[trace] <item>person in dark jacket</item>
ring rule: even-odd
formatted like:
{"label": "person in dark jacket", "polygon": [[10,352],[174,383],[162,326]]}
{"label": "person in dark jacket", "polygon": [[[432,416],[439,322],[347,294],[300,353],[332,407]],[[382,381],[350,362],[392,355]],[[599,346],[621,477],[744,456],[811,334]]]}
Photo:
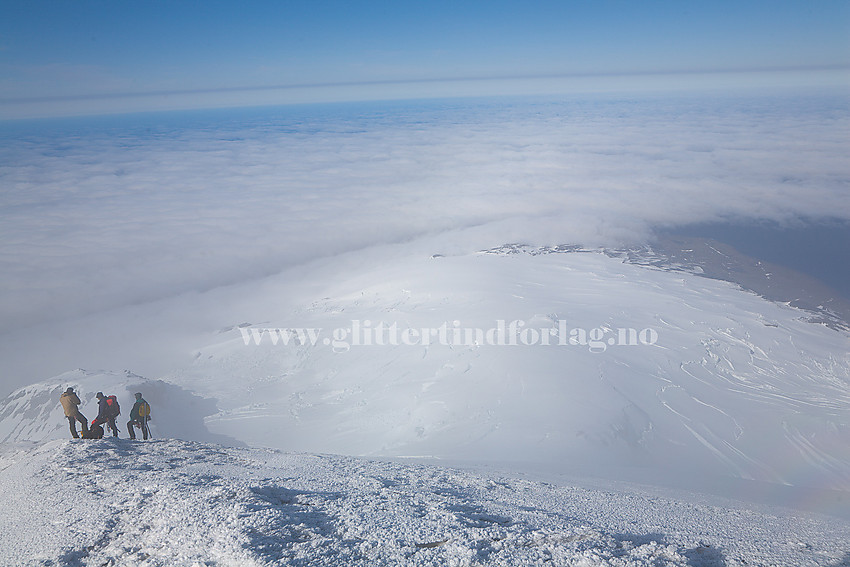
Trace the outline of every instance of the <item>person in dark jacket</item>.
{"label": "person in dark jacket", "polygon": [[149,432],[147,424],[150,414],[150,406],[142,397],[142,393],[135,393],[136,400],[130,414],[130,420],[127,424],[130,439],[136,439],[135,434],[134,427],[138,427],[142,430],[143,439],[147,440],[149,436]]}
{"label": "person in dark jacket", "polygon": [[88,421],[80,412],[78,406],[82,403],[72,387],[68,387],[64,393],[60,397],[60,402],[63,408],[64,413],[70,424],[70,431],[73,438],[79,438],[76,427],[77,420],[82,424],[83,434],[87,434],[88,430]]}
{"label": "person in dark jacket", "polygon": [[106,396],[101,392],[97,392],[96,396],[98,400],[98,415],[91,423],[92,426],[96,425],[107,424],[108,428],[112,430],[114,437],[118,437],[118,429],[115,420],[116,415],[114,415],[108,400]]}

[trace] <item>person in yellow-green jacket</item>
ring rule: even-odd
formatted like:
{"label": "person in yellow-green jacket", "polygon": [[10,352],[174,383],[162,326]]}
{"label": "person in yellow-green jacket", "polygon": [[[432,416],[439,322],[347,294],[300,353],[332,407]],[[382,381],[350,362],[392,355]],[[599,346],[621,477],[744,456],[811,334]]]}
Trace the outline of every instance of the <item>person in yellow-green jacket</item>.
{"label": "person in yellow-green jacket", "polygon": [[135,439],[135,434],[134,427],[139,427],[142,431],[143,439],[147,440],[149,436],[149,431],[147,423],[150,417],[150,406],[142,397],[142,393],[135,393],[136,401],[130,413],[130,420],[127,424],[130,439]]}

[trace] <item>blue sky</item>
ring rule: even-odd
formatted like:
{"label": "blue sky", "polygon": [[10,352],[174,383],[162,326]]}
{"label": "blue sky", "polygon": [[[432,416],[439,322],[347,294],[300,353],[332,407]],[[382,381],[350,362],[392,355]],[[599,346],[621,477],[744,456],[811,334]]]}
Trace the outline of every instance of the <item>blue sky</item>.
{"label": "blue sky", "polygon": [[[354,99],[415,96],[417,89],[398,86],[405,81],[448,82],[441,89],[427,88],[424,92],[448,95],[481,94],[499,90],[503,79],[522,77],[735,71],[751,73],[765,70],[838,69],[850,67],[850,1],[811,2],[640,2],[618,1],[582,2],[443,2],[101,2],[6,1],[0,11],[0,116],[97,112],[102,110],[229,105],[308,101],[312,99]],[[489,79],[475,87],[462,81]],[[365,90],[361,83],[379,83]]]}

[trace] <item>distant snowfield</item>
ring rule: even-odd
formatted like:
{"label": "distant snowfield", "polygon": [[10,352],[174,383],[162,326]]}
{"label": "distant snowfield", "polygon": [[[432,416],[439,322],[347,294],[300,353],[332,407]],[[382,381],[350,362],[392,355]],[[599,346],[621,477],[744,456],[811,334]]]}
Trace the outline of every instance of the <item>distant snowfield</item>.
{"label": "distant snowfield", "polygon": [[[198,351],[195,363],[163,378],[216,400],[221,412],[204,418],[209,430],[253,445],[363,455],[429,455],[444,458],[658,467],[684,474],[716,474],[797,485],[850,489],[850,355],[848,333],[807,322],[807,313],[767,301],[728,283],[681,272],[647,269],[595,251],[540,254],[508,250],[473,255],[361,257],[342,279],[317,266],[300,270],[300,281],[326,282],[314,300],[265,321],[234,321],[217,342]],[[346,352],[335,352],[333,332],[382,323],[399,329],[496,329],[515,321],[515,344],[351,345]],[[251,329],[322,329],[316,345],[301,344],[294,334],[289,345],[272,345],[267,334],[257,346]],[[567,344],[554,336],[543,344],[545,333],[586,331],[589,338],[595,328],[602,338],[595,343]],[[621,345],[622,328],[641,334],[646,329],[658,335],[654,344]],[[344,349],[354,336],[348,335],[339,348]]]}
{"label": "distant snowfield", "polygon": [[8,447],[0,457],[0,509],[0,545],[6,565],[110,565],[131,566],[216,565],[227,566],[298,565],[510,565],[639,566],[847,565],[850,560],[850,523],[773,508],[749,508],[693,495],[685,499],[632,486],[602,490],[556,485],[495,473],[314,454],[295,454],[259,449],[241,449],[173,440],[136,441],[107,439],[98,441],[55,441],[36,447]]}

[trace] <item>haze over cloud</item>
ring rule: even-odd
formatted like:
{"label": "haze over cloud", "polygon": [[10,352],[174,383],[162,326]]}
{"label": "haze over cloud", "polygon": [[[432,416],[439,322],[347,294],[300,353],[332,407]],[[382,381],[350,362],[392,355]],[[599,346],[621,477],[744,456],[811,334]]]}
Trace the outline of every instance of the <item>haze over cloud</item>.
{"label": "haze over cloud", "polygon": [[645,241],[657,227],[741,217],[786,221],[802,217],[850,219],[846,152],[850,122],[845,102],[839,98],[702,98],[692,97],[514,102],[442,102],[417,105],[312,107],[221,114],[109,120],[80,132],[72,121],[61,127],[14,126],[2,137],[0,184],[4,189],[0,206],[0,271],[2,332],[55,317],[71,316],[259,277],[317,257],[454,230],[453,244],[464,250],[516,241],[544,244],[622,245]]}

